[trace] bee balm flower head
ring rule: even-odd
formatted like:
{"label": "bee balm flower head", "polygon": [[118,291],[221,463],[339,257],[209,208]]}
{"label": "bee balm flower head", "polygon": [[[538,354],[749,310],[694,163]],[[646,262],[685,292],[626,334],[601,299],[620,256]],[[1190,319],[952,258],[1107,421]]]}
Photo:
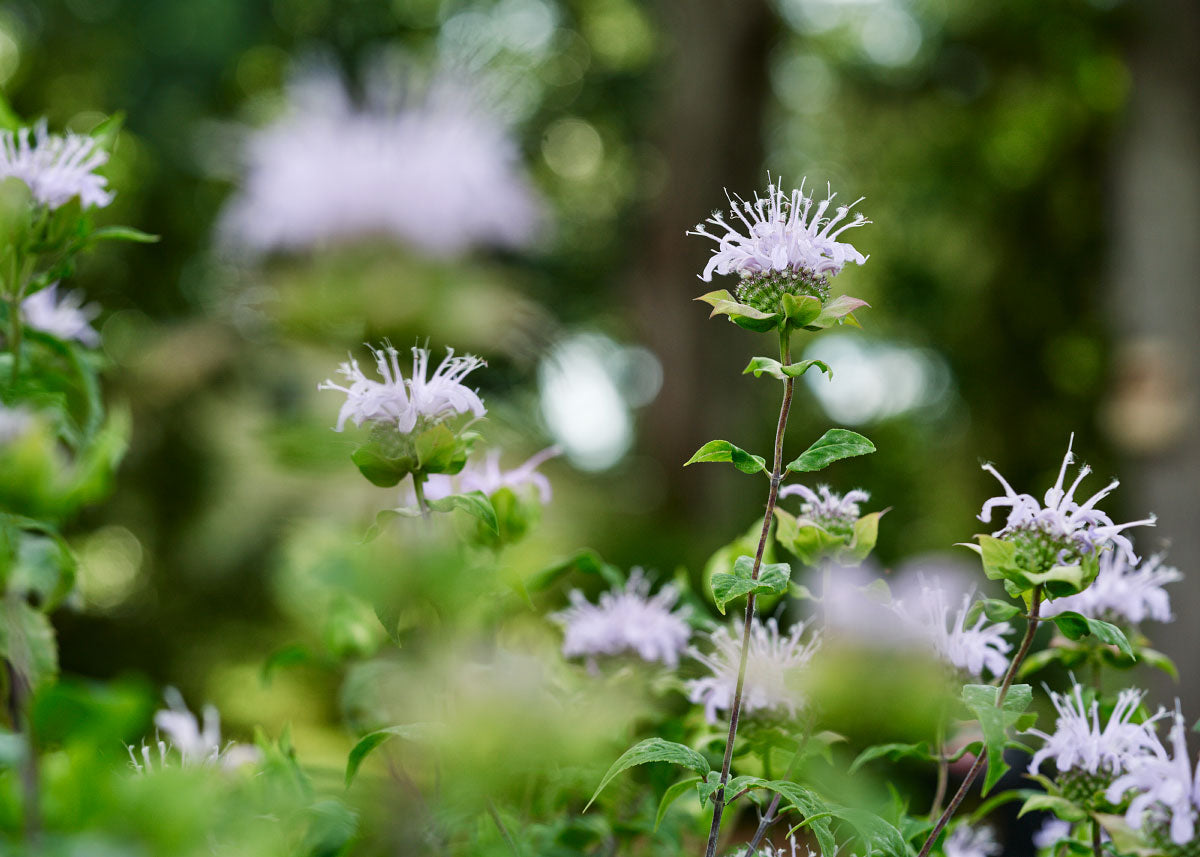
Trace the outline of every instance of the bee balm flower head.
{"label": "bee balm flower head", "polygon": [[48,133],[44,119],[31,128],[27,127],[14,131],[0,131],[0,179],[12,177],[24,182],[37,202],[51,209],[59,208],[77,196],[84,209],[91,206],[104,207],[112,201],[113,194],[106,189],[107,180],[93,171],[107,163],[108,155],[93,137],[78,134],[54,135]]}
{"label": "bee balm flower head", "polygon": [[844,231],[870,223],[861,213],[849,214],[858,201],[847,205],[833,205],[836,194],[829,190],[826,198],[815,205],[813,197],[805,195],[803,181],[801,187],[788,193],[777,183],[769,183],[765,196],[754,195],[753,203],[729,194],[730,220],[718,212],[688,233],[712,239],[717,247],[700,277],[705,282],[711,281],[713,274],[736,274],[741,280],[735,292],[739,301],[762,312],[777,313],[783,294],[811,295],[825,301],[829,296],[829,277],[836,275],[849,263],[861,265],[868,259],[851,245],[837,239]]}

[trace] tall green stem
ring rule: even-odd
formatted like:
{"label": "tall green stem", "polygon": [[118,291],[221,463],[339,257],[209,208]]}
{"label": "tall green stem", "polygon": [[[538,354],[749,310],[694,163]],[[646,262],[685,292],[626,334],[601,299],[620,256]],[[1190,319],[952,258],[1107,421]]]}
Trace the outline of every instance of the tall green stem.
{"label": "tall green stem", "polygon": [[[919,857],[928,857],[933,845],[952,817],[965,797],[972,784],[985,765],[987,756],[986,748],[982,748],[959,788],[938,820],[919,853]],[[1034,589],[1027,630],[1018,651],[1012,660],[999,688],[996,699],[996,707],[1001,707],[1018,669],[1028,653],[1031,646],[1040,620],[1038,616],[1043,589],[1039,586]]]}
{"label": "tall green stem", "polygon": [[[715,857],[725,802],[724,786],[728,782],[741,707],[755,603],[754,592],[747,596],[738,675],[730,711],[730,724],[718,788],[713,797],[713,816],[705,857]],[[770,486],[764,519],[751,573],[751,580],[757,581],[782,478],[782,455],[784,435],[793,397],[794,379],[788,377],[785,382],[785,389],[775,436],[773,468],[770,477]],[[790,362],[789,330],[785,327],[780,336],[781,360],[785,365]]]}
{"label": "tall green stem", "polygon": [[8,344],[13,356],[10,381],[14,386],[19,379],[20,365],[20,357],[22,341],[21,296],[15,293],[9,298],[9,340]]}
{"label": "tall green stem", "polygon": [[413,473],[414,491],[416,497],[418,509],[420,510],[422,517],[428,519],[430,515],[430,511],[424,493],[424,486],[425,476]]}

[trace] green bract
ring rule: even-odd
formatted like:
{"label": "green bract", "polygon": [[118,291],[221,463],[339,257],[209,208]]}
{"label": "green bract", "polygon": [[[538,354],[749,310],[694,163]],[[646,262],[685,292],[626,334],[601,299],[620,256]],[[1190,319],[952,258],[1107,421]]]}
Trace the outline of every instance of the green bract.
{"label": "green bract", "polygon": [[791,569],[787,563],[765,564],[760,565],[758,577],[753,579],[754,557],[742,556],[735,561],[733,573],[717,573],[713,575],[710,584],[715,604],[723,615],[728,602],[751,593],[758,594],[780,594],[786,591],[790,579]]}
{"label": "green bract", "polygon": [[855,521],[851,530],[844,533],[834,533],[809,520],[797,517],[777,507],[774,512],[777,522],[776,539],[782,546],[810,567],[819,566],[823,560],[831,560],[842,565],[856,565],[862,562],[874,548],[878,535],[878,523],[884,512],[880,511],[863,515]]}
{"label": "green bract", "polygon": [[783,328],[813,330],[821,330],[841,324],[859,325],[853,312],[870,305],[860,299],[843,295],[823,304],[818,298],[807,295],[783,294],[778,310],[771,312],[765,312],[748,304],[739,302],[728,290],[717,290],[695,298],[713,307],[710,317],[725,315],[734,323],[746,329],[758,332],[766,332]]}
{"label": "green bract", "polygon": [[1077,594],[1093,582],[1099,570],[1098,558],[1094,555],[1081,557],[1075,565],[1052,564],[1054,560],[1033,555],[1009,538],[997,538],[991,535],[981,534],[975,536],[979,545],[963,544],[980,555],[986,576],[990,579],[1003,581],[1006,591],[1014,597],[1028,593],[1038,586],[1042,586],[1048,597],[1055,598]]}

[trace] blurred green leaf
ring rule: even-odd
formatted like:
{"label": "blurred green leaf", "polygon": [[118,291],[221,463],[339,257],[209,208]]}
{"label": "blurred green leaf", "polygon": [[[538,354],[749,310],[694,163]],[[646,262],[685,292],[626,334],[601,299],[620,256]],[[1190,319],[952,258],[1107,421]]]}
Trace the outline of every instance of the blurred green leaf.
{"label": "blurred green leaf", "polygon": [[423,741],[430,735],[430,724],[415,723],[388,727],[374,731],[362,737],[352,749],[348,757],[345,775],[345,785],[349,787],[366,757],[374,750],[393,737],[411,741]]}
{"label": "blurred green leaf", "polygon": [[1124,655],[1129,658],[1135,658],[1134,653],[1124,633],[1113,624],[1088,617],[1073,611],[1065,611],[1054,616],[1053,620],[1063,634],[1071,640],[1078,640],[1091,634],[1103,643],[1114,646]]}
{"label": "blurred green leaf", "polygon": [[684,766],[696,771],[706,778],[711,768],[704,756],[691,748],[681,744],[655,737],[645,739],[632,747],[619,757],[607,771],[591,798],[584,808],[585,812],[608,784],[616,775],[632,767],[653,762],[667,762]]}

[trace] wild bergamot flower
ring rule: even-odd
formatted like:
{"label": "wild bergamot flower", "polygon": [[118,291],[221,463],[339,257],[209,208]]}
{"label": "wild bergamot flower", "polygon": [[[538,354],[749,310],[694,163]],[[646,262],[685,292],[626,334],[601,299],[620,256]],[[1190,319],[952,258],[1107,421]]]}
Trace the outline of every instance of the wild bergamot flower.
{"label": "wild bergamot flower", "polygon": [[342,432],[348,420],[360,427],[364,422],[393,426],[402,434],[412,433],[420,421],[427,426],[457,415],[470,413],[477,419],[487,412],[477,392],[465,386],[462,381],[472,370],[487,364],[480,358],[469,355],[456,357],[451,348],[430,377],[428,370],[430,351],[426,349],[413,347],[413,376],[406,381],[398,363],[399,351],[388,343],[381,348],[368,347],[375,358],[382,381],[367,378],[354,358],[340,365],[338,372],[348,380],[349,387],[327,380],[318,385],[318,389],[344,392],[347,398],[340,411],[335,429]]}
{"label": "wild bergamot flower", "polygon": [[64,135],[48,134],[46,123],[43,119],[34,126],[12,131],[0,131],[0,179],[12,177],[24,182],[37,202],[53,209],[61,207],[77,196],[83,207],[105,207],[112,201],[113,194],[106,189],[107,180],[93,171],[107,163],[108,154],[93,137],[71,133]]}
{"label": "wild bergamot flower", "polygon": [[[817,634],[804,641],[805,623],[796,623],[787,635],[781,634],[776,620],[772,618],[763,623],[756,616],[752,621],[741,709],[743,716],[760,712],[794,716],[803,704],[803,698],[794,685],[797,672],[806,666],[821,644]],[[708,722],[717,722],[719,712],[731,709],[739,672],[743,626],[736,629],[736,637],[727,626],[720,626],[710,637],[713,649],[708,655],[694,648],[689,649],[689,654],[709,669],[710,675],[687,682],[689,700],[703,704]]]}
{"label": "wild bergamot flower", "polygon": [[1004,527],[992,534],[1016,545],[1018,557],[1027,570],[1044,571],[1054,566],[1072,566],[1095,556],[1098,551],[1110,547],[1134,563],[1138,562],[1131,543],[1121,532],[1132,527],[1155,525],[1154,517],[1118,525],[1096,505],[1120,484],[1116,479],[1082,503],[1075,501],[1075,491],[1092,468],[1083,465],[1073,483],[1064,489],[1067,468],[1075,460],[1072,452],[1073,434],[1056,482],[1045,494],[1043,506],[1030,494],[1018,494],[991,463],[982,466],[999,481],[1005,494],[986,500],[978,517],[984,523],[990,522],[993,509],[1008,506],[1010,510]]}
{"label": "wild bergamot flower", "polygon": [[1126,814],[1126,822],[1134,829],[1146,828],[1155,847],[1171,854],[1191,854],[1195,847],[1184,849],[1169,846],[1193,846],[1197,814],[1200,807],[1200,767],[1193,771],[1186,741],[1186,727],[1181,713],[1177,709],[1169,736],[1173,753],[1169,757],[1164,747],[1158,746],[1154,751],[1131,760],[1128,772],[1116,779],[1107,789],[1106,798],[1113,803],[1120,803],[1130,791],[1134,793]]}
{"label": "wild bergamot flower", "polygon": [[1007,654],[1012,648],[1005,636],[1013,629],[1006,621],[987,625],[986,618],[981,614],[973,625],[968,625],[966,621],[973,595],[972,590],[963,594],[957,613],[951,614],[951,606],[942,585],[936,580],[930,581],[922,575],[918,579],[920,590],[918,597],[908,600],[897,601],[894,606],[897,613],[918,639],[925,640],[942,660],[976,677],[982,677],[985,669],[996,676],[1003,674],[1008,666]]}
{"label": "wild bergamot flower", "polygon": [[54,283],[26,298],[21,302],[21,313],[26,325],[37,330],[50,334],[62,340],[75,340],[86,346],[95,347],[100,344],[100,336],[90,324],[101,311],[96,304],[84,304],[81,294],[75,291],[66,292],[60,299],[57,291],[58,283]]}
{"label": "wild bergamot flower", "polygon": [[803,181],[800,187],[787,194],[778,183],[769,183],[765,197],[754,196],[753,203],[727,193],[732,223],[717,211],[707,221],[716,231],[701,223],[688,233],[710,238],[718,245],[700,277],[705,282],[711,281],[713,274],[735,274],[741,279],[735,291],[738,301],[766,313],[778,312],[783,294],[814,296],[824,303],[829,297],[829,278],[839,273],[849,263],[862,264],[868,259],[850,244],[837,240],[844,231],[870,223],[860,212],[849,217],[852,208],[860,201],[835,207],[831,216],[826,216],[836,196],[830,189],[826,198],[814,206],[814,197],[804,195]]}
{"label": "wild bergamot flower", "polygon": [[1101,555],[1098,575],[1091,585],[1080,593],[1056,600],[1043,606],[1042,615],[1048,618],[1066,611],[1074,611],[1088,617],[1119,623],[1138,624],[1147,619],[1162,622],[1172,622],[1170,599],[1164,585],[1182,580],[1183,576],[1176,568],[1164,565],[1164,554],[1157,554],[1143,559],[1139,562],[1131,562],[1127,554],[1109,551]]}
{"label": "wild bergamot flower", "polygon": [[629,652],[648,662],[659,661],[672,668],[676,667],[691,635],[691,629],[686,620],[690,612],[688,607],[674,608],[680,592],[669,583],[651,597],[649,583],[641,569],[634,568],[623,590],[615,589],[600,596],[598,604],[590,603],[578,589],[570,593],[571,607],[550,617],[564,628],[563,653],[565,657],[584,657],[593,668],[598,656],[614,656]]}
{"label": "wild bergamot flower", "polygon": [[1133,722],[1145,693],[1135,689],[1122,690],[1105,726],[1101,729],[1098,701],[1085,702],[1083,689],[1076,683],[1068,694],[1050,693],[1051,700],[1058,712],[1055,731],[1049,734],[1037,729],[1028,730],[1045,742],[1032,758],[1028,771],[1035,774],[1045,760],[1054,759],[1058,772],[1057,781],[1069,799],[1087,802],[1096,792],[1108,787],[1117,776],[1126,772],[1137,757],[1161,752],[1161,745],[1150,725],[1161,713],[1141,723]]}

